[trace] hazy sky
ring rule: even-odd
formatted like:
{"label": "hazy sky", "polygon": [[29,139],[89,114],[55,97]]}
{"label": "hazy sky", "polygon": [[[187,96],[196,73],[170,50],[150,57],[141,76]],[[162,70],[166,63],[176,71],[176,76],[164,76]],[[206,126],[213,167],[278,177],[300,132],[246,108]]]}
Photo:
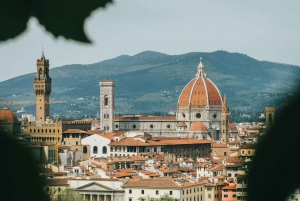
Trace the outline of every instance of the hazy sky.
{"label": "hazy sky", "polygon": [[27,31],[15,39],[0,43],[0,82],[24,74],[35,72],[36,66],[36,59],[40,58],[42,47],[44,45],[46,59],[50,59],[50,68],[71,64],[87,64],[94,63],[121,55],[133,55],[146,50],[151,50],[169,54],[181,54],[191,52],[211,52],[223,49],[227,51],[243,53],[256,59],[291,64],[300,65],[300,0],[294,0],[283,1],[279,0],[268,1],[254,0],[190,0],[184,1],[180,0],[119,0],[111,4],[105,9],[97,9],[85,22],[85,29],[89,37],[93,42],[90,46],[62,38],[56,39],[50,34],[45,31],[44,27],[40,26],[34,17],[29,21]]}

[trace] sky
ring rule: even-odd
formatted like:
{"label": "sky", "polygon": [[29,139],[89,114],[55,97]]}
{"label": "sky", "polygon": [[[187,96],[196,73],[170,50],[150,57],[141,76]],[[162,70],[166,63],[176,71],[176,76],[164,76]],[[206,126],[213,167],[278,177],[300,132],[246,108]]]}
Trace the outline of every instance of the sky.
{"label": "sky", "polygon": [[92,13],[90,17],[86,19],[84,27],[88,37],[92,40],[92,44],[86,44],[64,39],[63,37],[56,38],[42,27],[34,17],[29,20],[27,30],[17,38],[0,43],[0,82],[22,75],[35,72],[36,68],[36,59],[40,58],[44,46],[45,57],[50,60],[50,68],[73,64],[91,64],[122,55],[132,55],[149,50],[175,55],[191,52],[213,52],[219,50],[242,53],[258,60],[262,60],[296,65],[300,66],[300,21],[299,16],[300,0],[283,1],[279,0],[268,1],[254,0],[189,0],[185,1],[179,0],[117,0],[110,4],[104,9],[98,9]]}

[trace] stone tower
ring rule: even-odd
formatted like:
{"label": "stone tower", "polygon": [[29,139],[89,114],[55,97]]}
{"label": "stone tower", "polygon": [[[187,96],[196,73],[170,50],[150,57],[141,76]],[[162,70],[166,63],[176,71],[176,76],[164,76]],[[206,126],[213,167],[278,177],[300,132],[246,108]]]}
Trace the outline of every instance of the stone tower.
{"label": "stone tower", "polygon": [[275,107],[265,107],[266,119],[266,129],[269,129],[270,126],[274,124],[275,120]]}
{"label": "stone tower", "polygon": [[229,109],[227,102],[226,94],[224,95],[223,104],[221,117],[222,119],[222,142],[224,143],[228,143],[229,131],[229,120],[230,116]]}
{"label": "stone tower", "polygon": [[114,132],[114,100],[115,86],[115,82],[111,81],[107,79],[107,80],[100,82],[100,111],[101,125],[101,129],[104,130],[105,133]]}
{"label": "stone tower", "polygon": [[44,52],[42,52],[42,55],[40,59],[37,59],[37,63],[36,76],[34,79],[34,92],[36,96],[36,122],[44,123],[46,119],[47,116],[49,116],[50,107],[49,104],[49,98],[51,91],[51,79],[49,75],[49,60],[45,59]]}

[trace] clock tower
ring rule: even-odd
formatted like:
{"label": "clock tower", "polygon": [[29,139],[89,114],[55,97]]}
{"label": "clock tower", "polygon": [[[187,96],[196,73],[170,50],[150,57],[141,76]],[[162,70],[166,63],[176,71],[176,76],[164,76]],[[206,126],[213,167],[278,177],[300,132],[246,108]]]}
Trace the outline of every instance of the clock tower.
{"label": "clock tower", "polygon": [[34,92],[36,96],[36,122],[43,123],[45,122],[47,116],[49,116],[49,108],[50,110],[49,102],[49,98],[51,91],[51,79],[49,75],[49,60],[45,58],[44,54],[44,50],[40,59],[37,59],[36,77],[34,79]]}

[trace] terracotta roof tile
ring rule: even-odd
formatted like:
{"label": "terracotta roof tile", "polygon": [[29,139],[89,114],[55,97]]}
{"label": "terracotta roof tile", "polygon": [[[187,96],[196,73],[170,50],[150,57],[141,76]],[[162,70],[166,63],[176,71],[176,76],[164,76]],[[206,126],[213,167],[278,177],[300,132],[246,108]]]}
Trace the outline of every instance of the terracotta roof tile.
{"label": "terracotta roof tile", "polygon": [[198,121],[196,122],[194,122],[189,129],[189,131],[207,131],[207,128],[206,127],[202,122]]}
{"label": "terracotta roof tile", "polygon": [[162,187],[176,188],[180,187],[180,185],[171,179],[161,178],[156,178],[154,179],[130,179],[125,183],[124,183],[123,187],[146,187],[159,188],[157,187],[164,188]]}
{"label": "terracotta roof tile", "polygon": [[73,134],[77,133],[86,134],[87,132],[88,131],[84,131],[79,129],[69,129],[63,132],[64,133],[75,133]]}

